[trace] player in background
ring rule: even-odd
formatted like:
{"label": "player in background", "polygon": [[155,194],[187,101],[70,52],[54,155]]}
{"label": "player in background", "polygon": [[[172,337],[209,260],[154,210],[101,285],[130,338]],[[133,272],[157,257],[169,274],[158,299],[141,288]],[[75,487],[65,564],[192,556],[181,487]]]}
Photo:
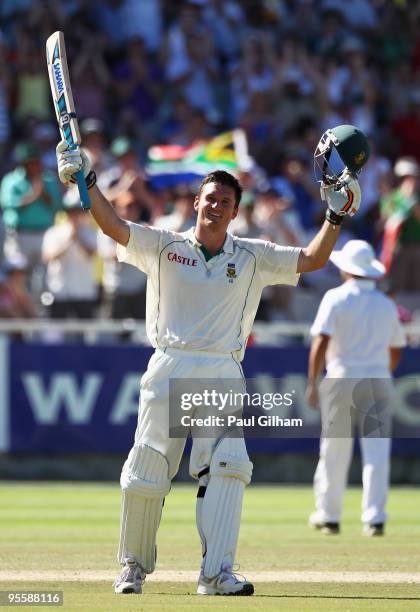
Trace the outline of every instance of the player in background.
{"label": "player in background", "polygon": [[[321,159],[338,149],[349,154],[342,160],[349,167],[336,176],[327,175],[325,162],[323,168],[326,182],[322,184],[322,195],[327,204],[326,220],[317,235],[306,248],[282,247],[269,242],[234,237],[227,232],[229,224],[237,215],[242,191],[238,181],[227,172],[217,171],[204,178],[194,199],[197,220],[196,227],[181,233],[130,223],[120,218],[95,184],[95,174],[83,149],[70,150],[63,140],[57,147],[58,169],[61,181],[66,184],[72,181],[76,171],[83,169],[92,205],[91,212],[103,232],[118,242],[118,259],[135,265],[148,275],[146,325],[148,338],[156,350],[141,381],[139,417],[134,445],[123,468],[121,477],[122,497],[121,529],[118,559],[123,568],[115,583],[116,593],[141,593],[146,575],[154,571],[156,558],[156,537],[164,501],[178,468],[186,440],[168,437],[169,379],[202,378],[242,380],[243,374],[240,366],[263,288],[278,283],[296,285],[300,274],[321,268],[327,262],[336,242],[343,217],[356,212],[360,204],[360,191],[356,175],[368,153],[366,138],[350,125],[350,129],[341,134],[342,143],[334,132],[322,141]],[[202,541],[203,557],[197,592],[203,595],[251,595],[254,590],[250,582],[238,578],[233,572],[244,488],[250,482],[252,469],[243,439],[226,435],[221,438],[194,438],[189,471],[199,482],[196,512],[197,527]]]}
{"label": "player in background", "polygon": [[[365,536],[383,535],[387,515],[385,509],[388,491],[391,439],[391,412],[394,401],[392,371],[397,367],[405,338],[395,303],[376,288],[375,280],[385,275],[385,267],[375,258],[373,249],[366,241],[350,240],[341,251],[334,251],[329,259],[340,269],[344,284],[327,292],[322,300],[310,333],[313,337],[309,360],[307,398],[312,407],[321,410],[322,432],[319,461],[314,478],[314,487],[316,511],[310,515],[309,524],[327,534],[339,534],[343,498],[352,454],[354,426],[358,427],[363,467],[362,478],[363,482],[362,519]],[[326,361],[326,378],[318,391],[319,379]]]}

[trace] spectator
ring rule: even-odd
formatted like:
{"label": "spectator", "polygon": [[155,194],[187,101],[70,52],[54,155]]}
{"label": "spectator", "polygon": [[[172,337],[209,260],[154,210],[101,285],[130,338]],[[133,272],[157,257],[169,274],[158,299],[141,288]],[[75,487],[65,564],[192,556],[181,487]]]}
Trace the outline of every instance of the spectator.
{"label": "spectator", "polygon": [[389,258],[385,263],[390,267],[390,281],[395,292],[407,291],[420,292],[420,209],[419,186],[419,166],[414,158],[406,157],[398,159],[394,167],[394,172],[399,182],[398,187],[389,194],[383,197],[381,201],[381,215],[385,223],[384,249],[387,253]]}
{"label": "spectator", "polygon": [[140,124],[142,139],[151,137],[150,126],[157,117],[159,106],[159,99],[162,93],[162,80],[163,74],[159,65],[147,55],[144,40],[137,38],[133,38],[127,44],[123,59],[116,65],[113,71],[114,87],[117,97],[115,108],[123,108],[125,113],[131,113],[135,121]]}
{"label": "spectator", "polygon": [[234,0],[211,0],[204,6],[204,11],[203,18],[208,29],[212,32],[214,41],[215,47],[223,63],[231,63],[240,53],[241,44],[245,35],[246,24],[242,8],[239,3]]}
{"label": "spectator", "polygon": [[[145,319],[146,299],[146,275],[137,268],[125,263],[118,262],[116,254],[117,243],[98,229],[97,241],[98,253],[103,259],[103,283],[105,302],[105,314],[114,319]],[[132,192],[126,192],[119,195],[114,202],[115,209],[118,215],[127,220],[136,223],[139,219],[140,209]]]}
{"label": "spectator", "polygon": [[128,191],[132,192],[140,209],[139,214],[139,221],[148,222],[159,212],[159,202],[147,185],[144,172],[141,166],[132,141],[125,137],[118,137],[111,143],[111,152],[116,161],[110,168],[101,175],[100,183],[106,194],[109,200],[113,201]]}
{"label": "spectator", "polygon": [[21,142],[15,149],[15,158],[18,164],[16,168],[3,177],[0,188],[0,196],[6,230],[5,253],[7,258],[13,259],[17,256],[24,257],[28,264],[28,272],[29,282],[36,292],[40,293],[42,289],[41,274],[33,276],[34,271],[40,272],[39,267],[42,262],[42,243],[45,232],[54,222],[55,213],[62,208],[61,187],[54,172],[44,170],[41,162],[38,148],[31,142]]}
{"label": "spectator", "polygon": [[239,118],[249,107],[251,96],[255,93],[269,93],[272,89],[274,83],[275,69],[275,60],[274,49],[269,38],[262,33],[248,37],[244,42],[242,56],[236,64],[232,65],[230,78],[231,80],[231,98],[232,102],[231,115],[230,119],[236,122]]}
{"label": "spectator", "polygon": [[179,134],[184,133],[187,122],[194,110],[185,99],[183,96],[177,96],[175,99],[171,108],[165,110],[166,114],[162,123],[160,133],[163,142],[168,143],[176,142],[177,144],[186,145],[186,143]]}
{"label": "spectator", "polygon": [[34,141],[39,150],[40,159],[43,166],[46,169],[56,172],[56,154],[55,150],[57,137],[57,126],[49,122],[43,122],[36,125],[33,131],[33,135]]}
{"label": "spectator", "polygon": [[47,72],[44,67],[45,61],[45,52],[43,48],[39,46],[38,41],[28,33],[22,30],[19,37],[19,42],[17,58],[17,102],[15,108],[15,119],[21,122],[26,121],[31,118],[35,118],[42,121],[48,119],[50,114],[50,101],[51,95]]}
{"label": "spectator", "polygon": [[[261,238],[286,246],[300,246],[304,238],[304,234],[290,200],[269,185],[257,196],[258,213],[256,219],[262,229]],[[264,288],[262,303],[258,316],[270,320],[275,320],[279,318],[293,319],[293,292],[289,286],[279,285]]]}
{"label": "spectator", "polygon": [[420,84],[416,87],[412,87],[409,98],[410,104],[406,112],[394,118],[392,125],[392,129],[397,147],[396,154],[415,157],[420,163],[420,152],[419,148],[420,136]]}
{"label": "spectator", "polygon": [[204,112],[198,109],[188,107],[191,109],[189,114],[182,123],[179,124],[178,129],[170,138],[171,143],[188,147],[203,143],[208,140],[212,135],[212,128]]}
{"label": "spectator", "polygon": [[110,83],[110,75],[109,70],[104,58],[104,44],[101,37],[97,36],[92,36],[88,30],[86,30],[81,48],[72,66],[72,89],[75,100],[77,100],[77,112],[80,117],[93,117],[103,122],[107,119],[107,89]]}
{"label": "spectator", "polygon": [[139,37],[145,40],[149,51],[155,52],[159,51],[161,40],[161,0],[149,0],[142,2],[135,0],[95,0],[91,5],[92,19],[106,35],[112,46],[113,50],[123,49],[128,41],[134,37]]}
{"label": "spectator", "polygon": [[364,168],[360,176],[359,181],[363,195],[363,206],[360,219],[356,219],[358,234],[359,237],[367,240],[376,244],[378,241],[378,222],[380,218],[380,200],[384,196],[391,190],[393,178],[392,165],[388,158],[378,154],[377,147],[371,139],[371,150],[369,159]]}
{"label": "spectator", "polygon": [[196,33],[202,34],[204,29],[201,12],[197,14],[196,9],[190,1],[181,6],[178,17],[169,27],[167,32],[165,44],[163,61],[166,67],[167,74],[178,74],[183,71],[185,66],[188,62],[187,38]]}
{"label": "spectator", "polygon": [[321,28],[320,35],[314,42],[314,47],[317,54],[321,55],[325,58],[337,56],[339,54],[341,43],[345,29],[343,22],[343,16],[341,11],[333,8],[325,9],[321,16]]}
{"label": "spectator", "polygon": [[319,208],[319,186],[314,180],[309,167],[302,155],[295,155],[291,152],[286,154],[284,162],[281,169],[281,174],[272,180],[273,185],[279,192],[283,192],[293,203],[294,210],[298,216],[302,228],[309,229],[313,228],[316,222],[316,215]]}
{"label": "spectator", "polygon": [[257,198],[258,211],[257,220],[262,228],[265,239],[286,246],[301,246],[304,238],[304,233],[290,199],[286,196],[280,193],[272,186],[267,186],[267,188],[261,191]]}
{"label": "spectator", "polygon": [[88,118],[81,121],[80,129],[83,140],[83,146],[95,166],[97,170],[99,185],[102,173],[110,168],[113,162],[112,157],[108,150],[104,124],[101,120],[94,118]]}
{"label": "spectator", "polygon": [[170,61],[167,67],[166,75],[168,80],[172,85],[177,93],[181,95],[194,107],[204,112],[207,117],[211,117],[218,116],[215,94],[215,87],[217,75],[217,65],[214,54],[214,50],[212,46],[210,38],[204,38],[195,32],[188,35],[186,39],[186,52],[183,60],[176,63]]}
{"label": "spectator", "polygon": [[96,251],[96,233],[89,224],[91,220],[81,208],[77,189],[73,188],[66,193],[64,203],[67,214],[67,221],[57,224],[49,229],[45,234],[42,246],[43,261],[47,264],[47,287],[51,294],[53,299],[50,312],[51,318],[76,318],[89,319],[94,316],[97,303],[97,286],[94,267],[94,258]]}
{"label": "spectator", "polygon": [[392,165],[389,159],[379,154],[378,148],[371,138],[371,147],[370,156],[359,179],[363,195],[364,201],[363,214],[365,215],[374,207],[378,206],[380,198],[388,192],[392,184],[393,174]]}
{"label": "spectator", "polygon": [[272,96],[259,92],[255,92],[250,96],[248,110],[241,115],[240,122],[240,126],[245,130],[248,140],[250,153],[259,161],[267,146],[267,143],[271,143],[276,138],[277,126],[272,110]]}
{"label": "spectator", "polygon": [[275,108],[276,118],[285,133],[289,133],[304,119],[315,119],[319,116],[321,105],[320,98],[324,95],[325,85],[324,78],[317,63],[309,57],[307,50],[295,36],[288,36],[283,41],[280,53],[276,59],[275,70],[275,79],[273,84],[274,94],[277,101]]}
{"label": "spectator", "polygon": [[242,195],[241,201],[239,206],[238,215],[231,223],[230,227],[231,229],[231,233],[237,236],[242,237],[258,239],[262,237],[263,233],[263,229],[255,219],[255,194],[249,191],[245,191]]}
{"label": "spectator", "polygon": [[163,229],[176,232],[182,232],[186,231],[195,225],[196,217],[194,206],[194,194],[188,186],[179,186],[176,191],[173,207],[173,211],[171,214],[163,215],[156,219],[154,226]]}
{"label": "spectator", "polygon": [[356,125],[366,133],[373,133],[375,126],[375,106],[376,102],[375,75],[368,66],[365,45],[360,39],[354,36],[348,36],[341,45],[342,65],[333,59],[327,63],[326,76],[326,91],[327,95],[324,101],[322,128],[328,129],[332,125],[347,123]]}
{"label": "spectator", "polygon": [[0,272],[0,317],[7,318],[31,318],[36,316],[36,309],[32,294],[28,291],[27,274],[27,262],[25,258],[19,255],[12,259],[6,260],[3,267],[4,272]]}

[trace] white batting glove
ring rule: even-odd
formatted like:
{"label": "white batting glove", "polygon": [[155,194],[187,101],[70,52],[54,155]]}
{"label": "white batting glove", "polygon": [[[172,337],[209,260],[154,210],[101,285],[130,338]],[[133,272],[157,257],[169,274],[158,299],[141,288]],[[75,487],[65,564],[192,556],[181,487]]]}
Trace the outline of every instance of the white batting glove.
{"label": "white batting glove", "polygon": [[359,183],[357,179],[349,173],[347,167],[340,176],[338,183],[331,185],[321,183],[320,191],[321,193],[321,199],[327,203],[329,209],[333,211],[337,215],[342,216],[346,215],[353,216],[359,208],[361,203],[361,191]]}
{"label": "white batting glove", "polygon": [[79,147],[73,150],[69,149],[69,145],[65,140],[61,140],[56,147],[56,151],[58,171],[60,181],[64,184],[67,185],[75,182],[73,175],[81,169],[83,169],[83,173],[85,177],[88,175],[91,169],[91,162],[85,151]]}

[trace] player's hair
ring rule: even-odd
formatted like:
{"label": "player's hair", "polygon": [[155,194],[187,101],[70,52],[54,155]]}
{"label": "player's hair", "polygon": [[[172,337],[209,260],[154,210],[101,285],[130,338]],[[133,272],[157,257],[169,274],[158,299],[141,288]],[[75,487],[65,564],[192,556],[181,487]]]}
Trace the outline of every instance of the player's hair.
{"label": "player's hair", "polygon": [[242,188],[238,180],[231,174],[223,170],[215,170],[207,175],[202,181],[197,192],[200,197],[203,188],[206,184],[213,183],[219,183],[230,187],[234,190],[235,194],[235,207],[239,206],[242,194]]}

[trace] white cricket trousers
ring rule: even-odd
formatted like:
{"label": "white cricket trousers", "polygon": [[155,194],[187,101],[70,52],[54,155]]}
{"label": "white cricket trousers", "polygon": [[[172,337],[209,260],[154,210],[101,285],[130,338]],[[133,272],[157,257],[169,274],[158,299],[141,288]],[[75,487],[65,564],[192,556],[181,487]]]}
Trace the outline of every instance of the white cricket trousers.
{"label": "white cricket trousers", "polygon": [[[169,379],[228,379],[243,380],[243,373],[240,364],[231,354],[218,354],[201,351],[190,351],[168,348],[166,349],[157,349],[150,359],[147,370],[141,380],[140,400],[138,422],[135,437],[135,443],[148,445],[158,451],[165,456],[169,464],[169,478],[172,479],[177,473],[182,456],[188,432],[185,430],[185,437],[175,438],[169,438]],[[193,442],[190,460],[190,473],[195,479],[204,468],[209,466],[214,449],[218,441],[218,437],[208,438],[196,437]]]}
{"label": "white cricket trousers", "polygon": [[360,381],[340,379],[325,379],[321,386],[320,396],[323,433],[320,442],[320,455],[314,478],[314,487],[317,522],[340,522],[342,512],[343,500],[353,448],[352,426],[356,424],[363,436],[359,438],[361,451],[363,491],[361,521],[366,524],[384,523],[387,519],[386,506],[389,483],[391,438],[391,406],[394,399],[393,384],[391,379],[367,379]]}

